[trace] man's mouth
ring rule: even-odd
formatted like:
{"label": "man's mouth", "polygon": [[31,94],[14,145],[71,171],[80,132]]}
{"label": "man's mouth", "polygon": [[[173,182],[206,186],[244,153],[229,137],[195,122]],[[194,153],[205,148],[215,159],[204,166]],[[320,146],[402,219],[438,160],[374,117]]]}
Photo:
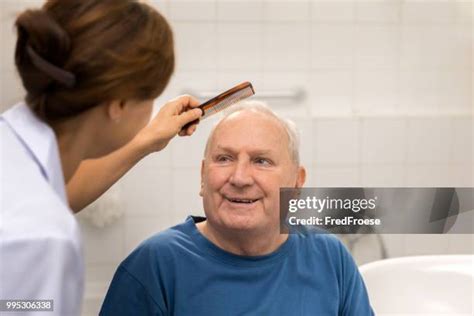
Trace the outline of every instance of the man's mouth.
{"label": "man's mouth", "polygon": [[254,203],[260,199],[253,199],[243,198],[239,198],[225,197],[225,199],[233,203],[246,204],[250,204]]}

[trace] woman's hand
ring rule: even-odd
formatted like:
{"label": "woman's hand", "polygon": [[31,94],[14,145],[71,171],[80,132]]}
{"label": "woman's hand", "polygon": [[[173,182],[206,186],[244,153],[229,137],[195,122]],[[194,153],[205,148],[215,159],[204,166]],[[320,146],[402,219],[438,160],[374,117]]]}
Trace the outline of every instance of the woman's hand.
{"label": "woman's hand", "polygon": [[[181,136],[189,136],[193,134],[197,127],[198,121],[202,114],[201,110],[197,108],[200,104],[198,100],[188,95],[183,95],[168,102],[162,107],[157,115],[153,118],[149,124],[140,131],[132,141],[137,143],[142,150],[144,155],[164,149],[172,138],[179,134]],[[196,120],[197,122],[188,126],[184,130],[183,127]]]}
{"label": "woman's hand", "polygon": [[[67,189],[70,205],[74,212],[78,212],[86,206],[94,201],[119,179],[130,169],[143,158],[149,154],[163,149],[169,142],[172,138],[178,134],[182,136],[188,135],[192,135],[196,129],[198,118],[202,115],[202,111],[195,108],[200,104],[197,100],[189,96],[181,96],[165,104],[160,110],[156,117],[133,138],[129,143],[110,154],[101,158],[83,161],[76,172],[67,184]],[[186,129],[182,127],[196,119],[197,123],[190,124]],[[91,183],[90,179],[95,179]]]}

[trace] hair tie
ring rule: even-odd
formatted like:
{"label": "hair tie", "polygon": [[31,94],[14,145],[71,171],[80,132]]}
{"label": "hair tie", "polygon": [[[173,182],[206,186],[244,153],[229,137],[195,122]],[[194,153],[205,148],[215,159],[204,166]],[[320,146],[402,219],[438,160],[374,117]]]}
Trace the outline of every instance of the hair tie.
{"label": "hair tie", "polygon": [[36,53],[30,45],[27,45],[26,48],[28,54],[34,66],[55,80],[61,83],[67,87],[70,88],[74,87],[76,83],[76,78],[74,74],[56,66],[52,64],[46,60]]}

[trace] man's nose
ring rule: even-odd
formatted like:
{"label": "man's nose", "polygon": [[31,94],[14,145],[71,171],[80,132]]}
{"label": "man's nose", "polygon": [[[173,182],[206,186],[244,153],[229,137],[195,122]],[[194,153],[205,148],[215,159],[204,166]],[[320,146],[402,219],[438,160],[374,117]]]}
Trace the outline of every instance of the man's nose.
{"label": "man's nose", "polygon": [[252,174],[251,167],[248,162],[243,161],[239,161],[235,166],[233,171],[230,177],[229,182],[233,185],[238,187],[242,187],[251,185],[255,182],[254,181]]}

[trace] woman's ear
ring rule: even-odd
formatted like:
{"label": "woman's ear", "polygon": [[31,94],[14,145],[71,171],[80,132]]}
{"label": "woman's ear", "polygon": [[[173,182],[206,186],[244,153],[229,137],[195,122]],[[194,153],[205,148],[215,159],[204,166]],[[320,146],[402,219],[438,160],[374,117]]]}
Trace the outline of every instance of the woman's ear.
{"label": "woman's ear", "polygon": [[125,102],[123,101],[116,100],[109,102],[106,104],[107,112],[108,117],[114,122],[116,123],[120,123],[124,114]]}
{"label": "woman's ear", "polygon": [[306,171],[304,167],[300,166],[299,166],[297,171],[296,188],[304,187],[302,186],[304,185],[306,178]]}

